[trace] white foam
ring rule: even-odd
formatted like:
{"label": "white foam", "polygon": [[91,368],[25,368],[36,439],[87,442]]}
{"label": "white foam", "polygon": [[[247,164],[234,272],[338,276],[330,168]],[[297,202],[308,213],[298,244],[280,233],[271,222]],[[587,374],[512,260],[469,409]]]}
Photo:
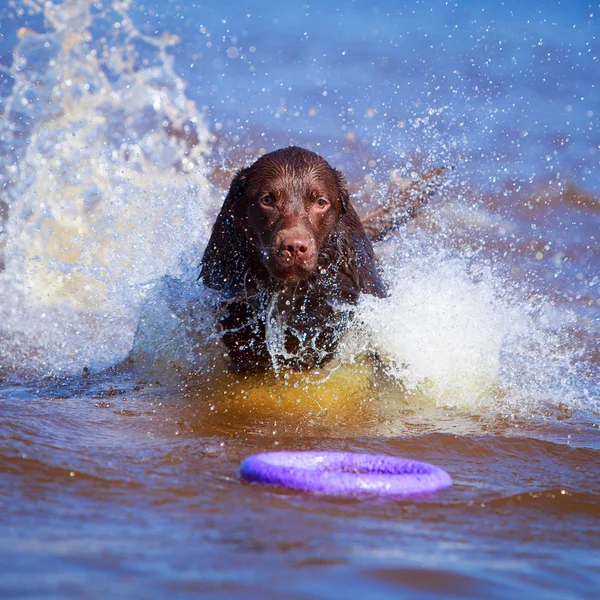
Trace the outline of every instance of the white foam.
{"label": "white foam", "polygon": [[542,407],[548,402],[577,402],[572,380],[576,377],[573,351],[562,345],[561,322],[570,320],[567,314],[559,314],[546,304],[527,300],[495,273],[490,263],[435,248],[435,237],[429,233],[424,246],[416,242],[408,246],[398,243],[394,250],[394,260],[387,268],[387,279],[391,281],[390,296],[384,299],[365,297],[360,307],[359,315],[375,349],[385,362],[388,373],[399,381],[408,391],[424,393],[439,406],[471,408],[500,407],[516,410]]}

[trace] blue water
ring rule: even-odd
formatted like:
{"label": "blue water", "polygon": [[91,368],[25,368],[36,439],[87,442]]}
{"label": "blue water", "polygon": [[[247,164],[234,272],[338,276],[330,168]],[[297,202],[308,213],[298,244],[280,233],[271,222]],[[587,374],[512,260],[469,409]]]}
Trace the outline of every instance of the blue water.
{"label": "blue water", "polygon": [[[257,145],[270,149],[292,143],[311,145],[347,168],[362,169],[364,153],[374,152],[377,161],[404,169],[403,157],[415,153],[429,163],[468,161],[469,180],[492,188],[508,180],[571,179],[587,188],[599,190],[600,116],[600,51],[598,6],[588,2],[509,2],[485,4],[474,2],[382,2],[306,3],[265,1],[214,3],[174,2],[138,2],[129,11],[137,28],[149,35],[177,35],[180,41],[171,48],[176,71],[186,83],[186,94],[203,109],[212,128],[232,140],[245,145],[250,134]],[[2,62],[7,63],[15,43],[15,25],[41,29],[40,18],[3,19]],[[95,21],[95,28],[113,29],[113,14],[103,6],[107,19]],[[140,42],[139,53],[152,62],[151,51]],[[346,136],[351,133],[357,144],[344,151]]]}
{"label": "blue water", "polygon": [[268,148],[288,143],[311,143],[342,164],[353,161],[341,149],[345,134],[353,132],[361,147],[374,148],[378,158],[402,168],[397,152],[424,154],[431,161],[467,159],[469,178],[491,186],[508,179],[572,178],[584,186],[599,189],[600,115],[598,88],[600,77],[600,51],[598,7],[584,2],[512,2],[483,4],[475,2],[378,2],[315,3],[233,2],[218,8],[197,4],[170,3],[148,16],[148,5],[140,4],[134,12],[136,22],[148,33],[169,31],[180,36],[182,43],[173,48],[177,70],[188,84],[188,94],[200,105],[207,105],[209,118],[230,136],[237,134],[243,142],[248,130],[255,132]]}
{"label": "blue water", "polygon": [[[198,597],[219,598],[593,598],[599,586],[600,444],[600,239],[600,5],[587,2],[342,2],[137,2],[130,6],[74,0],[54,3],[68,34],[52,37],[48,4],[4,3],[0,8],[0,92],[1,133],[0,246],[4,271],[0,274],[0,596],[10,598]],[[125,359],[133,346],[142,305],[162,274],[181,275],[171,263],[194,266],[231,172],[260,154],[290,143],[313,148],[346,173],[351,188],[370,205],[394,168],[405,178],[442,164],[454,166],[448,187],[433,200],[427,216],[377,252],[385,255],[393,301],[362,307],[381,354],[397,358],[398,380],[381,376],[356,407],[293,414],[260,404],[228,405],[209,373],[181,381],[170,365],[190,350],[182,336],[173,354],[159,334],[179,323],[176,299],[195,299],[196,283],[157,287],[170,296],[165,321],[157,321],[144,349],[155,369],[149,375],[138,364],[102,373],[102,368]],[[251,486],[238,479],[239,462],[250,453],[284,448],[357,451],[406,456],[440,465],[452,475],[455,486],[435,496],[404,501],[339,499]],[[154,118],[178,120],[187,111],[210,131],[206,164],[178,174],[170,166],[182,157]],[[108,82],[114,96],[100,107],[63,106],[67,92],[44,95],[55,49],[76,84]],[[148,162],[91,162],[87,145],[100,139],[109,152],[140,146]],[[498,355],[499,384],[475,388],[456,373],[481,374],[485,360]],[[137,121],[128,87],[155,96]],[[76,36],[84,31],[72,8],[91,13],[89,46]],[[25,83],[10,67],[16,47],[27,56]],[[200,185],[207,177],[215,187],[184,194],[186,178]],[[85,120],[103,123],[86,138],[81,132]],[[52,44],[35,46],[40,38],[19,28],[49,34]],[[174,188],[172,197],[159,188],[157,173]],[[215,341],[198,328],[202,352]],[[152,86],[135,78],[156,68]],[[123,185],[115,198],[105,190]]]}

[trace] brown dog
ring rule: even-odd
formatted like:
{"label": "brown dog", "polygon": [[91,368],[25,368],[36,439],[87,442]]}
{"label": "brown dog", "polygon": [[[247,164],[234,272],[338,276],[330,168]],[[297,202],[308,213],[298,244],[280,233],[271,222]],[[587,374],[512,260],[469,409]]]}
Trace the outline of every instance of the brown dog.
{"label": "brown dog", "polygon": [[215,224],[202,261],[201,279],[206,286],[222,293],[222,338],[233,364],[239,368],[250,369],[286,366],[298,369],[319,366],[330,359],[352,316],[349,306],[356,304],[362,293],[382,297],[387,292],[378,272],[370,239],[379,240],[417,215],[442,183],[445,168],[435,169],[398,192],[391,189],[386,201],[361,221],[352,206],[343,176],[315,153],[296,147],[291,147],[267,154],[236,175]]}
{"label": "brown dog", "polygon": [[295,368],[308,368],[320,365],[332,357],[340,336],[347,327],[351,313],[340,306],[355,304],[362,293],[385,296],[385,288],[378,273],[372,246],[352,205],[342,175],[315,153],[294,146],[267,154],[236,175],[216,222],[202,261],[201,279],[207,287],[223,293],[222,338],[233,364],[242,368],[289,366]]}

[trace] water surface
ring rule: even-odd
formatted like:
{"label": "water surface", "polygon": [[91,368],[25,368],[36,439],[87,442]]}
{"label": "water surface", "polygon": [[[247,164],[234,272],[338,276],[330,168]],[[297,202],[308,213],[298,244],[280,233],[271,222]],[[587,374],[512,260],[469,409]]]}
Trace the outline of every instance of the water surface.
{"label": "water surface", "polygon": [[[3,270],[0,276],[0,477],[2,492],[0,591],[4,597],[86,597],[435,598],[592,598],[599,584],[600,446],[599,314],[600,226],[598,6],[587,3],[449,3],[348,2],[341,5],[234,1],[222,6],[178,2],[105,3],[71,2],[11,4],[0,9],[0,164]],[[199,260],[230,175],[263,152],[292,143],[315,149],[346,174],[359,211],[374,205],[391,186],[441,164],[456,167],[422,218],[376,248],[391,293],[387,299],[365,298],[331,372],[246,379],[226,372],[211,310],[211,295],[196,282]],[[246,484],[238,478],[239,462],[250,453],[278,449],[343,450],[397,455],[432,462],[451,473],[453,488],[417,499],[338,499]],[[378,356],[372,370],[363,356]]]}

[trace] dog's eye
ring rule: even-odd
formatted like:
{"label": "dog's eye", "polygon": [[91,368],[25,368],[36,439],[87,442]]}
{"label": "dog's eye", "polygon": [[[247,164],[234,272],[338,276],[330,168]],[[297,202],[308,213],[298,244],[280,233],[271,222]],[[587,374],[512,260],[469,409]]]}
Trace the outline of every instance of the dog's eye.
{"label": "dog's eye", "polygon": [[273,196],[267,195],[262,198],[261,197],[260,203],[265,206],[273,206],[274,202]]}
{"label": "dog's eye", "polygon": [[316,205],[320,208],[326,208],[329,204],[328,200],[327,200],[324,198],[320,198],[316,201]]}

